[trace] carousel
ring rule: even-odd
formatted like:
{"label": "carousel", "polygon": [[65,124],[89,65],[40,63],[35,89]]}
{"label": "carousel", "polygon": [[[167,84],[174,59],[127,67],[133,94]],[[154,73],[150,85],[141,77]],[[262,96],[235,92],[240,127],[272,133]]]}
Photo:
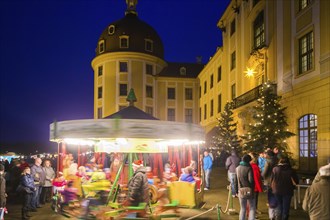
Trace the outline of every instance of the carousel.
{"label": "carousel", "polygon": [[[106,154],[118,154],[122,155],[120,163],[120,167],[112,181],[104,181],[96,183],[89,182],[82,185],[83,197],[88,197],[92,189],[109,191],[107,197],[102,213],[110,219],[118,214],[118,210],[126,210],[120,208],[119,196],[127,181],[134,174],[131,166],[133,159],[141,159],[149,169],[148,179],[150,180],[151,201],[156,204],[160,197],[159,189],[170,189],[167,194],[169,203],[162,207],[182,206],[195,207],[199,205],[203,199],[202,172],[200,160],[200,147],[203,146],[205,136],[203,128],[196,124],[192,124],[168,121],[162,121],[146,113],[134,106],[136,98],[132,88],[127,98],[129,106],[103,119],[90,119],[53,122],[50,126],[50,141],[58,143],[58,165],[57,170],[63,172],[65,168],[65,159],[69,153],[66,149],[68,145],[76,145],[78,164],[83,165],[88,162],[85,157],[88,152],[86,152],[86,146],[93,148],[93,153],[100,159],[104,158]],[[163,175],[166,171],[163,166],[168,163],[171,168],[171,172],[178,176],[182,169],[190,164],[192,160],[196,162],[196,183],[191,191],[194,195],[182,197],[181,199],[179,191],[187,188],[185,184],[176,183],[175,179],[164,184],[162,180]],[[167,161],[163,161],[165,157]]]}

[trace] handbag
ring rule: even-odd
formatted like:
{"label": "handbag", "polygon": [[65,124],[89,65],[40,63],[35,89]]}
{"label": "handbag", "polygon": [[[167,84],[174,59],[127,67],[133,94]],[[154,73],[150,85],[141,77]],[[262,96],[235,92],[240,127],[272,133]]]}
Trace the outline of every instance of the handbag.
{"label": "handbag", "polygon": [[239,189],[239,197],[244,199],[248,199],[251,198],[252,194],[252,189],[249,187],[242,187],[240,188]]}
{"label": "handbag", "polygon": [[24,192],[30,194],[34,192],[28,187],[22,186],[24,185],[19,184],[16,190],[16,191],[20,193]]}
{"label": "handbag", "polygon": [[242,184],[241,184],[239,176],[237,175],[238,184],[239,184],[238,196],[243,199],[248,199],[252,198],[253,194],[252,189],[251,187],[242,187]]}

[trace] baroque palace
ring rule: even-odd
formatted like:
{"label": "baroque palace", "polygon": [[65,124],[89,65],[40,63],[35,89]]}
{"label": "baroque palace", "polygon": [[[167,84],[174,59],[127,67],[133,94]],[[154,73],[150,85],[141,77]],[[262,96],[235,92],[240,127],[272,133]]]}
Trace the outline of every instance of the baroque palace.
{"label": "baroque palace", "polygon": [[330,158],[330,39],[330,0],[232,0],[217,24],[223,35],[223,46],[217,49],[207,64],[195,63],[174,63],[164,61],[164,48],[160,37],[154,29],[138,17],[136,10],[137,0],[127,0],[127,9],[123,18],[109,24],[103,31],[97,43],[96,55],[92,62],[94,74],[94,118],[104,118],[128,106],[126,99],[130,88],[134,89],[137,99],[135,106],[155,117],[164,120],[199,124],[204,127],[209,139],[217,124],[217,119],[228,101],[234,101],[234,117],[238,124],[238,136],[246,133],[246,126],[251,120],[252,108],[259,96],[258,90],[263,82],[270,81],[278,95],[282,96],[281,106],[287,107],[286,113],[288,117],[288,130],[296,134],[287,140],[290,150],[297,161],[301,171],[314,172]]}

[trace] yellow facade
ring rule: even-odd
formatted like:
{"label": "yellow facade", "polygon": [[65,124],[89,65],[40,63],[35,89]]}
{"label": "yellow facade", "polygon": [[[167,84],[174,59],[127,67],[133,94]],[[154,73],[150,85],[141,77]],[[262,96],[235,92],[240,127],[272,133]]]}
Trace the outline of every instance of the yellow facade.
{"label": "yellow facade", "polygon": [[[330,156],[330,50],[329,44],[330,10],[329,1],[316,0],[310,2],[303,8],[299,8],[299,1],[283,1],[262,0],[260,1],[232,1],[218,22],[218,26],[223,32],[223,47],[216,52],[214,56],[198,76],[202,87],[205,79],[209,85],[210,74],[217,71],[219,65],[222,65],[222,79],[215,90],[201,95],[200,104],[202,115],[206,103],[208,109],[211,99],[216,100],[220,91],[222,95],[222,109],[226,101],[232,101],[231,87],[235,84],[236,97],[243,96],[266,80],[277,84],[277,93],[282,96],[282,106],[287,106],[288,129],[297,135],[288,140],[290,150],[295,158],[299,163],[299,170],[316,171],[318,167],[324,165]],[[317,125],[311,138],[317,136],[316,147],[316,155],[311,156],[311,152],[302,153],[306,146],[304,142],[309,142],[309,139],[302,137],[304,132],[299,122],[305,115],[317,115]],[[256,102],[252,102],[236,108],[234,112],[235,119],[238,123],[238,136],[246,133],[246,126],[251,120],[251,108]],[[256,28],[260,14],[263,14],[264,42],[256,49]],[[214,117],[207,116],[205,120],[202,116],[201,125],[205,127],[207,132],[213,128],[216,122]],[[306,64],[303,58],[303,47],[305,43],[304,38],[309,42],[310,55]],[[236,66],[232,67],[232,53],[236,52]],[[253,70],[253,77],[247,77],[245,73],[248,68]],[[236,12],[233,8],[239,8]],[[221,115],[217,112],[216,116]]]}
{"label": "yellow facade", "polygon": [[[206,134],[217,126],[217,120],[226,103],[233,100],[239,103],[234,111],[234,116],[238,124],[238,135],[246,134],[247,124],[251,122],[252,108],[256,101],[245,101],[246,97],[250,97],[251,92],[264,82],[269,81],[276,84],[277,94],[282,96],[282,106],[287,106],[288,129],[297,135],[288,140],[290,149],[301,170],[312,171],[325,164],[330,155],[330,29],[330,1],[320,0],[307,1],[299,0],[291,1],[281,0],[277,1],[269,0],[233,0],[219,20],[218,27],[222,30],[223,38],[223,46],[216,49],[215,53],[196,78],[186,77],[167,77],[158,75],[168,66],[167,62],[155,56],[139,52],[115,52],[100,54],[91,61],[94,72],[94,118],[103,118],[114,113],[127,105],[126,96],[119,96],[119,84],[127,84],[127,90],[133,87],[137,98],[136,106],[162,120],[174,120],[169,118],[169,109],[174,109],[175,113],[173,116],[175,121],[185,122],[187,117],[187,110],[191,110],[191,123],[200,123],[205,129]],[[313,118],[317,117],[317,125],[311,130],[306,129],[310,136],[302,137],[303,130],[300,121],[306,116]],[[312,156],[309,151],[310,141],[313,137],[316,141],[312,147],[316,147],[317,154]],[[168,88],[175,88],[175,99],[168,99]],[[119,72],[120,62],[127,62],[127,72]],[[186,100],[185,93],[187,88],[192,89],[192,100]],[[146,64],[152,65],[153,74],[146,74]],[[152,87],[152,98],[146,91],[147,86]],[[103,74],[99,76],[99,66],[103,66]],[[247,77],[247,69],[252,71],[253,76]],[[99,99],[100,86],[103,92]]]}

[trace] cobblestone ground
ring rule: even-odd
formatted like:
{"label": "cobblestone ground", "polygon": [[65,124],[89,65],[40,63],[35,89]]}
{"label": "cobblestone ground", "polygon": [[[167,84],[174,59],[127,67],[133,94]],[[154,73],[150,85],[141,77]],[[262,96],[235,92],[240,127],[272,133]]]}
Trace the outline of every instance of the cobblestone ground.
{"label": "cobblestone ground", "polygon": [[[206,211],[207,213],[198,217],[193,219],[218,219],[217,213],[217,209],[207,212],[207,211],[214,207],[218,204],[221,208],[221,209],[225,210],[227,204],[228,192],[227,187],[228,183],[226,175],[226,169],[217,167],[212,170],[211,176],[211,189],[205,192],[204,198],[205,204],[202,208],[198,209],[180,209],[180,213],[181,219],[187,219],[194,216],[202,214]],[[41,208],[39,208],[37,212],[32,213],[30,220],[59,220],[68,219],[67,217],[57,214],[51,209],[49,203]],[[9,212],[5,217],[5,220],[17,220],[21,219],[21,212],[20,214],[21,207],[20,203],[19,198],[10,198],[10,202],[7,207]],[[266,204],[266,194],[262,192],[259,196],[259,202],[258,209],[263,213],[258,215],[258,219],[263,220],[269,219],[268,216],[268,210]],[[309,219],[307,214],[301,209],[301,205],[298,205],[297,210],[293,209],[293,204],[290,213],[290,220],[300,220]],[[238,199],[234,197],[233,202],[233,209],[237,212],[231,215],[220,213],[220,219],[227,220],[238,220],[239,204]],[[301,199],[303,197],[305,190],[301,190]],[[73,217],[72,217],[70,219],[78,219]]]}

